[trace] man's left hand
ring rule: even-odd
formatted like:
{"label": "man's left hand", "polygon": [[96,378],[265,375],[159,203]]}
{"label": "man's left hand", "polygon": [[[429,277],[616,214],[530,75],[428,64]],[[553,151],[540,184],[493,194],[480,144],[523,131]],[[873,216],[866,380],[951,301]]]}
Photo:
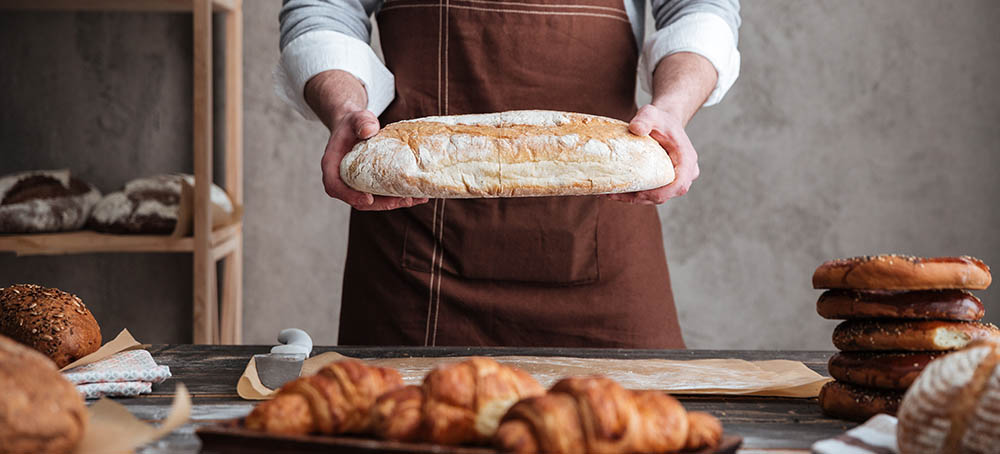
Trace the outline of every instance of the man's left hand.
{"label": "man's left hand", "polygon": [[682,121],[678,116],[649,104],[641,108],[629,124],[629,130],[634,134],[642,136],[648,135],[658,142],[667,152],[674,166],[675,177],[673,182],[658,188],[637,192],[607,195],[608,199],[635,204],[661,204],[672,198],[678,197],[687,193],[694,180],[698,177],[700,172],[697,161],[697,153],[686,133]]}

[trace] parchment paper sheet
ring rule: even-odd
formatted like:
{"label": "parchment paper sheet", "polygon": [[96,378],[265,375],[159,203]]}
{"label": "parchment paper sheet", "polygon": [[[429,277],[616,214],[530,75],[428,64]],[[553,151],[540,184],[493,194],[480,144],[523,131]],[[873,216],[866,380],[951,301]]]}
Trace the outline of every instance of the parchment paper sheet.
{"label": "parchment paper sheet", "polygon": [[113,340],[101,346],[98,350],[75,361],[60,369],[60,372],[84,365],[99,361],[117,353],[124,351],[147,347],[148,345],[141,344],[133,338],[127,329],[123,329]]}
{"label": "parchment paper sheet", "polygon": [[[632,389],[656,389],[677,394],[748,395],[807,398],[818,396],[820,388],[830,379],[813,371],[800,362],[787,360],[749,361],[734,359],[715,359],[680,361],[657,359],[615,359],[548,357],[507,356],[493,358],[500,362],[514,365],[523,369],[535,377],[543,386],[548,387],[563,377],[599,374],[607,376]],[[367,364],[396,368],[401,374],[407,384],[419,384],[427,373],[436,365],[461,361],[464,357],[449,358],[410,358],[366,359]],[[261,400],[270,398],[274,391],[263,386],[258,378],[255,364],[252,357],[237,385],[237,392],[244,399]],[[300,375],[312,374],[324,365],[346,357],[333,351],[306,359]]]}
{"label": "parchment paper sheet", "polygon": [[145,423],[136,418],[123,406],[105,397],[88,407],[89,421],[83,438],[77,448],[74,454],[115,454],[132,453],[135,448],[158,439],[166,435],[186,423],[190,417],[192,403],[188,392],[182,383],[178,383],[175,396],[167,418],[157,427]]}

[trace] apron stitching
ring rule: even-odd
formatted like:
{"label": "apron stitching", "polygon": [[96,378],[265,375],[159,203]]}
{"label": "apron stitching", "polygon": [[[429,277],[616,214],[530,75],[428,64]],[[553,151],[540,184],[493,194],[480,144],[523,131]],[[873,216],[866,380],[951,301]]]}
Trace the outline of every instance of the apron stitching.
{"label": "apron stitching", "polygon": [[557,4],[536,4],[520,2],[488,1],[480,0],[457,0],[463,2],[496,5],[507,5],[543,8],[557,8],[580,9],[590,9],[617,12],[623,12],[623,10],[611,7],[607,7],[587,5]]}
{"label": "apron stitching", "polygon": [[[444,23],[444,9],[442,0],[439,0],[437,6],[439,9],[439,28],[438,51],[438,60],[437,64],[438,76],[437,99],[438,115],[442,115],[442,94],[441,90],[442,80],[442,38]],[[400,5],[399,7],[406,7],[406,5]]]}
{"label": "apron stitching", "polygon": [[[490,12],[512,13],[516,13],[534,15],[551,15],[574,16],[588,17],[607,18],[630,24],[629,20],[621,17],[606,14],[577,12],[539,11],[515,10],[498,9],[453,5],[449,8],[462,9]],[[395,9],[410,8],[418,8],[433,7],[437,5],[393,5],[395,6],[385,7],[380,11],[386,11]],[[439,100],[439,110],[440,108],[440,98]]]}
{"label": "apron stitching", "polygon": [[[433,293],[434,283],[434,260],[436,259],[437,249],[437,242],[434,243],[432,254],[432,260],[430,270],[430,276],[428,302],[428,306],[426,322],[424,346],[428,346],[429,342],[431,325],[431,319],[434,291]],[[438,200],[435,198],[433,206],[432,237],[436,236]]]}
{"label": "apron stitching", "polygon": [[450,6],[450,0],[445,0],[444,29],[444,68],[443,66],[444,74],[443,80],[444,82],[444,115],[448,115],[448,110],[449,106],[448,99],[449,92],[448,87],[449,75],[448,56],[449,33],[450,17],[448,10]]}
{"label": "apron stitching", "polygon": [[441,253],[438,259],[437,288],[433,332],[431,345],[436,346],[436,339],[439,314],[441,302],[440,299],[442,278],[443,274],[442,270],[443,264],[444,249],[443,240],[443,227],[445,215],[445,209],[446,199],[441,199],[441,208],[440,225],[438,229],[438,243],[441,247]]}

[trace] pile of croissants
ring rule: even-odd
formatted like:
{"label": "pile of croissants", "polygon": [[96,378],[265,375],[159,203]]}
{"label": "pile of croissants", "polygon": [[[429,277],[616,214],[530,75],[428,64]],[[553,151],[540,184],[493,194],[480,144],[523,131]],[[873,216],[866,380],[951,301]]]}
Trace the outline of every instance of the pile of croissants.
{"label": "pile of croissants", "polygon": [[337,434],[363,434],[387,440],[454,445],[466,444],[491,445],[504,452],[530,453],[664,453],[717,447],[722,437],[722,425],[716,418],[706,413],[687,412],[676,399],[663,392],[627,390],[612,380],[600,376],[566,378],[557,382],[546,392],[536,380],[523,371],[487,358],[475,357],[464,361],[440,366],[431,371],[420,386],[404,386],[400,374],[392,369],[368,365],[358,360],[343,360],[326,365],[314,375],[301,377],[284,385],[271,400],[258,405],[244,420],[247,428],[279,435]]}

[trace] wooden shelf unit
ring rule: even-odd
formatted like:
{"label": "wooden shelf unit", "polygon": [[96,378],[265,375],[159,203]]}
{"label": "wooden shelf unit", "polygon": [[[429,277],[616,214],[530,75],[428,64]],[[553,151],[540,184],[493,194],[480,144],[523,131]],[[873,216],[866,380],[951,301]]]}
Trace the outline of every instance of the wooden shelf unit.
{"label": "wooden shelf unit", "polygon": [[[242,221],[212,231],[210,188],[213,172],[213,76],[212,72],[213,12],[224,15],[225,51],[225,181],[223,186],[236,204],[243,206],[242,37],[243,31],[242,0],[0,0],[0,10],[174,12],[191,12],[193,20],[194,49],[193,56],[193,143],[195,183],[194,236],[184,238],[146,235],[110,235],[86,231],[46,234],[0,236],[0,251],[13,251],[20,255],[51,255],[102,252],[191,252],[193,256],[194,289],[193,294],[193,339],[196,344],[218,343],[237,344],[242,340]],[[223,262],[222,288],[220,309],[216,263],[219,259]]]}

